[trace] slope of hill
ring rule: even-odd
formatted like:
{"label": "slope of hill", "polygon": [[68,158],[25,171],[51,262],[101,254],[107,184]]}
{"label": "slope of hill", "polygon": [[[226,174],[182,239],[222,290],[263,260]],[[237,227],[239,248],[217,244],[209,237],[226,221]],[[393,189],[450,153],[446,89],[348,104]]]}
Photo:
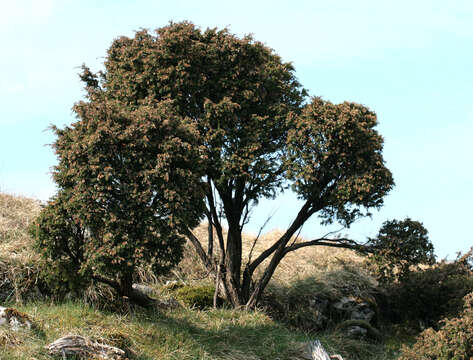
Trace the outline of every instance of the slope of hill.
{"label": "slope of hill", "polygon": [[[38,326],[34,331],[12,332],[0,326],[0,359],[53,359],[43,348],[47,344],[66,334],[80,334],[126,349],[131,359],[300,359],[304,343],[315,337],[319,338],[330,352],[343,354],[346,359],[394,359],[394,353],[399,344],[389,345],[363,340],[346,339],[342,332],[307,333],[273,319],[264,310],[248,312],[239,310],[223,309],[198,310],[182,305],[175,308],[164,308],[148,310],[125,307],[120,312],[103,310],[104,306],[84,302],[88,298],[70,299],[65,302],[55,302],[41,295],[40,282],[40,257],[33,250],[33,241],[27,233],[27,228],[41,209],[39,201],[0,193],[0,306],[12,306],[29,315]],[[287,301],[285,295],[296,292],[297,296],[304,298],[302,283],[318,284],[320,291],[329,292],[334,296],[340,296],[348,287],[364,285],[366,289],[375,285],[364,269],[364,259],[348,251],[317,248],[309,248],[299,254],[295,253],[285,259],[278,270],[268,292],[282,302]],[[139,276],[155,288],[155,296],[164,296],[160,289],[163,282],[170,279],[180,279],[189,284],[212,283],[189,247],[184,258],[169,278],[156,279],[143,268]],[[273,241],[276,233],[272,232],[261,237],[254,248],[259,252]],[[202,239],[206,239],[207,231],[204,223],[194,231]],[[246,234],[245,251],[247,255],[253,238]],[[101,289],[89,289],[89,301],[91,292]]]}

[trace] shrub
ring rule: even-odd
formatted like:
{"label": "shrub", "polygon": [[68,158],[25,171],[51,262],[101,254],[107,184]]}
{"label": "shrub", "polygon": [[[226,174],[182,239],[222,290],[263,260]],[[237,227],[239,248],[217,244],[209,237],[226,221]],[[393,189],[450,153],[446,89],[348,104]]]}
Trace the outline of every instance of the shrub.
{"label": "shrub", "polygon": [[137,108],[126,103],[104,97],[101,89],[89,86],[93,79],[85,67],[81,78],[87,83],[87,99],[74,105],[77,121],[63,129],[54,128],[57,138],[53,146],[59,161],[53,172],[53,177],[59,188],[58,195],[44,208],[36,225],[34,233],[42,255],[71,265],[70,269],[63,271],[67,266],[51,267],[51,273],[58,278],[69,275],[74,279],[68,279],[68,283],[81,277],[111,286],[119,296],[127,296],[132,302],[147,306],[148,300],[132,289],[133,279],[139,268],[149,266],[155,276],[164,275],[182,259],[183,237],[179,234],[183,227],[195,226],[199,223],[203,210],[203,186],[199,172],[192,169],[201,158],[201,148],[196,145],[196,133],[195,126],[190,119],[177,115],[170,101],[154,102],[143,104]]}
{"label": "shrub", "polygon": [[[339,312],[332,305],[344,297],[353,297],[372,304],[375,290],[375,281],[361,268],[349,265],[339,260],[338,267],[309,276],[284,285],[272,283],[263,299],[263,303],[272,317],[293,327],[307,331],[319,331],[344,320]],[[373,309],[377,305],[373,303]]]}
{"label": "shrub", "polygon": [[71,214],[74,212],[67,208],[68,194],[63,191],[53,198],[45,208],[41,212],[35,221],[30,225],[29,230],[30,235],[36,239],[35,247],[42,256],[42,262],[40,277],[48,284],[48,288],[52,295],[62,298],[69,292],[78,293],[85,289],[90,283],[88,274],[81,270],[81,265],[84,260],[84,252],[83,248],[85,239],[85,231],[79,224],[77,217]]}
{"label": "shrub", "polygon": [[203,309],[209,308],[213,306],[213,300],[215,289],[215,287],[211,285],[199,285],[197,286],[185,285],[178,288],[175,292],[176,298],[188,306]]}
{"label": "shrub", "polygon": [[435,326],[438,321],[445,317],[457,316],[461,310],[464,296],[473,291],[472,249],[464,255],[459,255],[455,261],[449,262],[444,260],[429,268],[411,272],[400,281],[385,285],[386,295],[382,302],[383,313],[388,319],[394,322],[414,321],[421,322],[427,326]]}
{"label": "shrub", "polygon": [[433,264],[435,261],[433,245],[428,238],[427,231],[420,222],[407,218],[403,221],[393,220],[384,222],[376,238],[370,239],[368,243],[373,253],[371,260],[375,265],[376,273],[380,281],[386,283],[402,279],[409,275],[411,267],[421,264]]}
{"label": "shrub", "polygon": [[441,322],[442,325],[438,331],[430,328],[421,333],[416,342],[411,348],[403,346],[400,360],[467,360],[473,358],[473,293],[469,293],[464,299],[465,302],[464,309],[460,317],[450,319],[446,319]]}

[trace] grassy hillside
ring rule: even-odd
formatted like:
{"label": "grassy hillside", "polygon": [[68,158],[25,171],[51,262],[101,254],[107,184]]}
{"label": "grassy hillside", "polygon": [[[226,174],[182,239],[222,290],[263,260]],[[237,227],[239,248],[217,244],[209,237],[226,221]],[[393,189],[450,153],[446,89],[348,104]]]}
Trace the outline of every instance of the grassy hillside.
{"label": "grassy hillside", "polygon": [[[80,334],[126,349],[132,359],[299,359],[305,342],[318,337],[330,352],[343,354],[345,359],[394,359],[396,351],[399,346],[397,342],[374,343],[370,341],[349,339],[335,329],[324,333],[310,333],[286,326],[284,321],[271,316],[264,306],[258,311],[250,312],[227,309],[198,310],[181,305],[176,308],[147,310],[136,308],[130,311],[110,312],[89,302],[95,292],[104,290],[96,288],[90,289],[84,298],[55,303],[41,296],[39,276],[40,259],[32,249],[33,243],[25,230],[41,209],[38,201],[0,193],[0,286],[1,306],[12,306],[32,317],[38,325],[37,330],[14,333],[0,326],[0,359],[52,359],[42,347],[66,334]],[[365,269],[364,259],[346,250],[315,248],[307,248],[284,259],[273,280],[268,292],[283,304],[294,293],[303,299],[304,291],[317,289],[334,297],[353,291],[364,292],[376,285]],[[183,261],[167,279],[180,279],[189,284],[210,283],[206,271],[200,266],[191,249],[187,247]],[[155,296],[164,296],[160,286],[166,279],[156,279],[143,268],[140,275],[142,280],[149,283],[156,289]],[[275,240],[279,232],[275,231],[261,237],[255,245],[256,254]],[[205,243],[207,228],[203,225],[194,230]],[[245,255],[249,251],[254,237],[247,235],[245,241]]]}
{"label": "grassy hillside", "polygon": [[104,312],[76,302],[53,305],[46,303],[36,303],[20,306],[20,310],[30,314],[40,325],[41,330],[31,333],[22,332],[11,336],[4,343],[5,347],[0,348],[0,359],[51,359],[42,348],[45,344],[49,343],[66,334],[77,334],[90,337],[124,349],[129,352],[131,358],[143,360],[148,359],[245,359],[289,359],[297,356],[298,344],[306,339],[303,334],[295,334],[276,324],[267,316],[258,312],[251,313],[232,310],[197,311],[183,308],[167,311],[140,311],[127,315]]}

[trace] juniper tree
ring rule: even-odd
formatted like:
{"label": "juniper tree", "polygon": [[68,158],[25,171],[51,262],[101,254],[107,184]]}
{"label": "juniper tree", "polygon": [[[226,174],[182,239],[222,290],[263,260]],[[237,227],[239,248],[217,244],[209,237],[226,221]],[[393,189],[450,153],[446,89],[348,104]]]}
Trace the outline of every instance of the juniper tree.
{"label": "juniper tree", "polygon": [[[152,33],[146,30],[136,32],[134,37],[118,37],[107,51],[103,71],[95,74],[85,67],[82,77],[89,90],[88,100],[77,104],[75,109],[80,121],[67,130],[58,130],[57,150],[62,161],[55,175],[60,186],[76,188],[76,199],[87,204],[83,217],[94,235],[113,245],[103,254],[99,245],[87,250],[97,262],[113,260],[109,249],[127,249],[151,260],[143,243],[143,231],[147,234],[170,225],[190,241],[206,267],[213,272],[226,296],[234,306],[254,307],[281,260],[289,253],[307,246],[319,245],[369,251],[368,246],[346,238],[322,238],[293,242],[293,237],[310,218],[318,216],[322,223],[338,222],[348,227],[357,219],[382,206],[384,197],[393,186],[393,179],[382,158],[383,139],[376,130],[377,115],[365,106],[349,102],[334,104],[317,97],[310,98],[296,78],[292,64],[284,61],[270,48],[248,36],[240,38],[226,30],[210,29],[202,31],[191,23],[170,23]],[[290,187],[302,201],[302,205],[284,234],[260,254],[243,259],[242,232],[251,214],[250,209],[264,198],[273,198]],[[215,230],[217,257],[191,232],[201,214],[208,217],[211,235]],[[164,134],[157,130],[149,141],[140,131],[156,125],[163,127]],[[119,156],[122,146],[139,151],[139,155]],[[127,261],[112,265],[111,269],[121,269]],[[131,192],[133,201],[128,206],[125,194]],[[143,166],[139,159],[159,167]],[[259,267],[263,267],[260,277],[254,276]],[[118,143],[123,133],[131,136]],[[183,173],[173,170],[174,166],[185,169]],[[132,266],[123,273],[130,274],[135,262]],[[116,215],[123,223],[114,223]],[[85,157],[76,159],[77,151]],[[110,123],[114,130],[108,134]],[[202,207],[202,193],[206,203]]]}
{"label": "juniper tree", "polygon": [[202,155],[194,133],[196,129],[190,120],[177,114],[171,100],[157,102],[153,100],[143,101],[137,106],[103,96],[102,90],[93,84],[94,77],[85,69],[82,77],[86,83],[88,92],[87,99],[76,104],[73,109],[78,120],[64,129],[54,128],[58,138],[53,145],[59,161],[52,174],[59,188],[58,195],[51,200],[38,219],[32,231],[38,239],[37,243],[55,273],[69,271],[71,281],[76,276],[85,282],[92,279],[109,285],[120,295],[140,304],[145,304],[150,300],[132,288],[133,276],[138,266],[150,265],[156,276],[165,273],[181,259],[184,238],[179,234],[184,226],[195,226],[200,222],[203,206],[203,189],[199,172],[193,168],[201,159]]}

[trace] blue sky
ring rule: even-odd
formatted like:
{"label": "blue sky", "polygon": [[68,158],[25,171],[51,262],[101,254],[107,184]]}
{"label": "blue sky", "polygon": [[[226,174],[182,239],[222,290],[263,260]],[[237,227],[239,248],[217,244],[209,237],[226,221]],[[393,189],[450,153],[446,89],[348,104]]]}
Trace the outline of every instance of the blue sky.
{"label": "blue sky", "polygon": [[[455,252],[468,250],[473,243],[470,232],[473,195],[473,135],[473,1],[387,1],[377,0],[355,1],[246,1],[230,2],[217,1],[19,0],[0,3],[0,31],[2,42],[0,64],[0,191],[46,199],[56,192],[48,171],[56,160],[52,150],[44,145],[54,141],[52,134],[45,130],[51,124],[62,126],[73,121],[72,106],[83,95],[77,74],[82,63],[99,70],[106,51],[113,39],[121,35],[132,36],[135,29],[164,27],[169,21],[189,20],[202,27],[226,27],[239,36],[249,33],[272,48],[286,60],[294,63],[298,79],[310,93],[334,102],[353,101],[367,105],[378,114],[378,129],[385,139],[384,157],[395,178],[396,187],[385,200],[385,206],[370,219],[359,221],[346,233],[359,240],[376,234],[382,221],[410,217],[424,223],[439,257],[454,256]],[[248,229],[255,231],[268,214],[277,211],[268,228],[286,228],[299,203],[288,193],[276,201],[262,201]],[[314,237],[324,232],[314,219],[303,228],[305,237]]]}

